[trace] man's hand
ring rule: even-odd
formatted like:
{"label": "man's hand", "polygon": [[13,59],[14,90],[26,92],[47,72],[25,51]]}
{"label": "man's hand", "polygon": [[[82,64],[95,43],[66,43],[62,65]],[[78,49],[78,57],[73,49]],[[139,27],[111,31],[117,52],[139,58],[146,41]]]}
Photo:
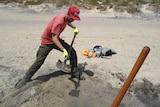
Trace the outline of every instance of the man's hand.
{"label": "man's hand", "polygon": [[65,48],[61,51],[63,51],[63,56],[66,61],[67,59],[68,61],[69,57],[67,50]]}
{"label": "man's hand", "polygon": [[74,26],[73,30],[75,34],[78,34],[79,32],[79,30],[75,27]]}

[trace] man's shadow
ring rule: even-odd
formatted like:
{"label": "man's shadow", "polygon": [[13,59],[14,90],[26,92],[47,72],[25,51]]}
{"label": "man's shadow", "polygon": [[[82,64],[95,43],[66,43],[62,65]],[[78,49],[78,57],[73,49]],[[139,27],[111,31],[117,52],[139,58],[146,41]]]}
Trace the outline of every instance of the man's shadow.
{"label": "man's shadow", "polygon": [[[41,82],[47,82],[50,78],[54,78],[64,75],[71,75],[67,73],[62,72],[64,71],[58,70],[54,72],[46,75],[40,76],[39,76],[36,78],[32,80],[37,80]],[[75,89],[71,90],[69,93],[69,95],[75,97],[79,97],[79,92],[81,91],[77,88],[80,87],[80,81],[82,80],[73,78],[69,77],[71,78],[68,78],[70,81],[74,83],[75,87]],[[88,76],[94,76],[94,73],[93,72],[89,70],[86,70],[82,72],[82,76],[84,73]]]}
{"label": "man's shadow", "polygon": [[47,81],[51,78],[55,78],[63,75],[67,75],[67,73],[62,72],[64,71],[59,70],[55,71],[52,73],[45,75],[39,76],[36,78],[32,80],[37,80],[42,82],[46,82]]}

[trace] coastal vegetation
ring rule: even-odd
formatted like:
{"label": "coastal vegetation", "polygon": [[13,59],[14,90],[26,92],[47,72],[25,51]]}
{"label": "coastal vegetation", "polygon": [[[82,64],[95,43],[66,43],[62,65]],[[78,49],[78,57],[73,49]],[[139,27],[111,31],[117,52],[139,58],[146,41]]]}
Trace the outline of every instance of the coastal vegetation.
{"label": "coastal vegetation", "polygon": [[96,8],[102,11],[104,11],[108,9],[108,8],[112,8],[116,11],[122,12],[127,11],[129,13],[137,13],[141,12],[139,8],[144,5],[148,4],[150,8],[148,8],[152,11],[160,13],[160,0],[1,0],[0,3],[6,4],[11,3],[18,3],[24,5],[24,6],[29,5],[39,5],[43,3],[47,3],[55,5],[57,7],[67,6],[72,5],[77,5],[86,9],[91,9]]}

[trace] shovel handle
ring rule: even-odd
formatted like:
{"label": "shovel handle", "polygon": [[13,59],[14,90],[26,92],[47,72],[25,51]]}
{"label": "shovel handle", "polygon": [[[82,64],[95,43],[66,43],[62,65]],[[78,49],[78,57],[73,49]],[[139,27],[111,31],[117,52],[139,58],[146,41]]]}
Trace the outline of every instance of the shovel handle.
{"label": "shovel handle", "polygon": [[[75,38],[77,34],[78,33],[74,33],[74,35],[70,46],[68,52],[70,58],[71,49],[72,51],[72,46],[74,42]],[[70,59],[65,59],[64,62],[65,65],[67,61],[68,60]]]}
{"label": "shovel handle", "polygon": [[74,35],[70,46],[72,47],[74,41],[77,34],[78,33],[74,33]]}
{"label": "shovel handle", "polygon": [[70,47],[68,53],[69,51],[69,55],[70,55],[70,51],[71,52],[74,41],[77,34],[78,33],[74,33],[74,34]]}

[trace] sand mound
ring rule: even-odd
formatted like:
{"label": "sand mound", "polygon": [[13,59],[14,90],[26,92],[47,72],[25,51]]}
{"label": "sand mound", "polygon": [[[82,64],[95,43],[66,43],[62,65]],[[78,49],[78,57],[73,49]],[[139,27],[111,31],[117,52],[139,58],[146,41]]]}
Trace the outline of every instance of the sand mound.
{"label": "sand mound", "polygon": [[[102,107],[107,106],[107,107],[111,106],[112,103],[114,99],[119,91],[119,88],[113,88],[111,84],[109,83],[104,83],[101,78],[100,75],[94,76],[94,72],[87,70],[82,74],[86,77],[86,80],[81,80],[79,85],[77,79],[70,79],[70,75],[66,74],[65,74],[61,71],[56,71],[50,74],[41,76],[38,77],[31,82],[30,82],[25,86],[20,89],[14,89],[11,94],[5,97],[3,101],[0,105],[2,107],[45,107],[76,107]],[[137,106],[146,107],[158,107],[160,103],[159,101],[160,87],[160,86],[154,86],[152,83],[145,79],[143,83],[137,83],[133,84],[129,91],[125,96],[120,105],[120,107],[139,107]],[[116,76],[117,79],[120,76]]]}

